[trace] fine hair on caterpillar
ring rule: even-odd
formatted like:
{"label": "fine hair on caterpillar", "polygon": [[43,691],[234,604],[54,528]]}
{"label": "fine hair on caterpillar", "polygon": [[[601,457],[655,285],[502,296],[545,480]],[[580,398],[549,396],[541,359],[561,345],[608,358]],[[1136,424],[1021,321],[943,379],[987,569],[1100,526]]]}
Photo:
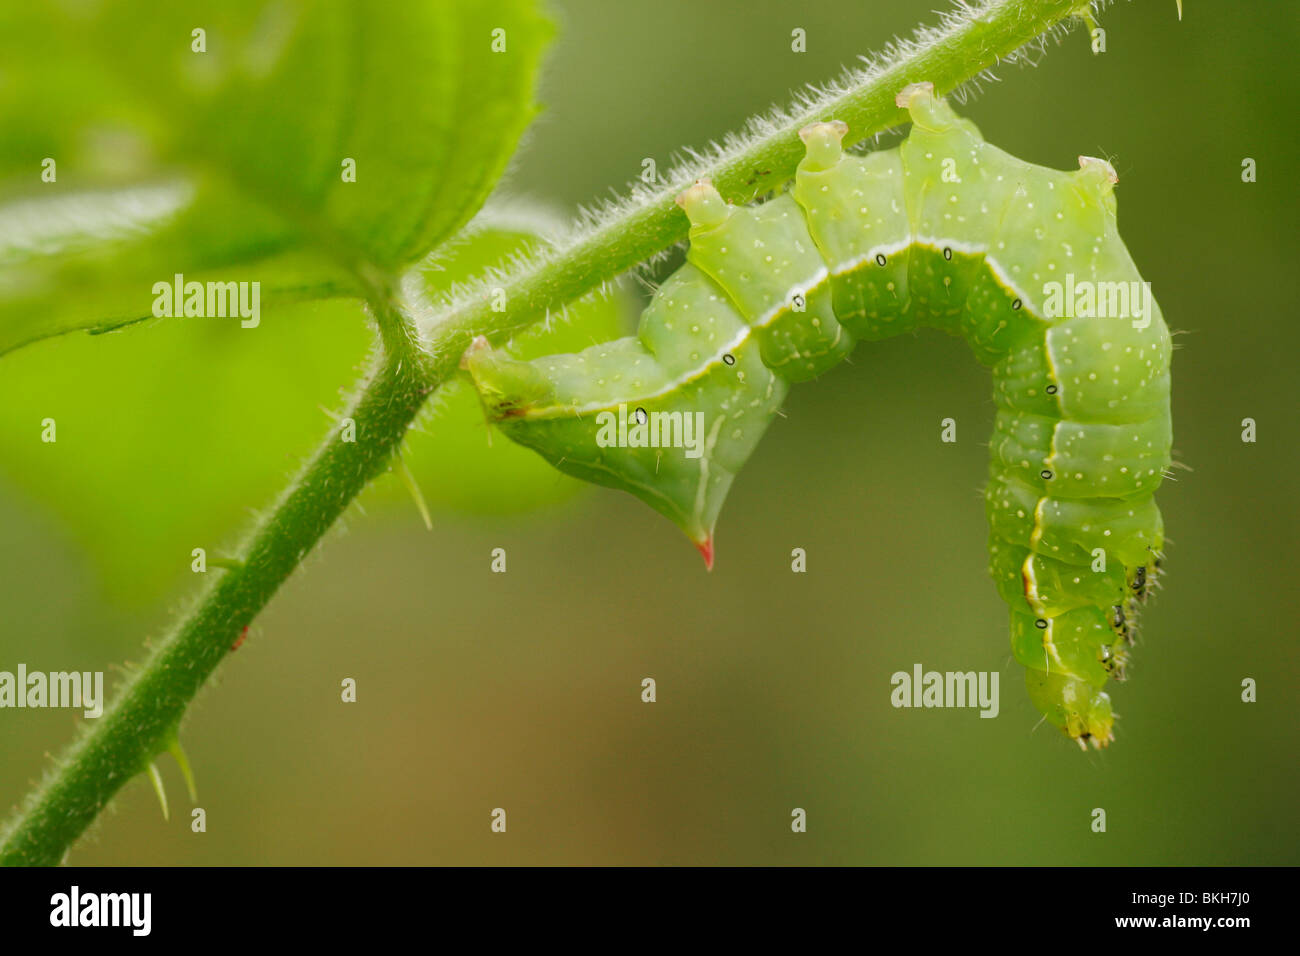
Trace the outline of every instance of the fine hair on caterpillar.
{"label": "fine hair on caterpillar", "polygon": [[[630,492],[678,524],[712,565],[716,520],[731,484],[781,405],[790,385],[818,377],[848,356],[857,344],[932,326],[963,338],[992,374],[997,409],[985,501],[990,528],[989,569],[1010,611],[1013,655],[1025,668],[1028,694],[1047,719],[1084,747],[1108,745],[1114,725],[1106,681],[1124,679],[1139,606],[1153,586],[1165,537],[1153,496],[1171,459],[1170,337],[1158,305],[1116,231],[1115,170],[1104,160],[1081,156],[1078,171],[1062,172],[1023,162],[991,145],[926,84],[912,84],[897,94],[914,125],[899,146],[856,157],[843,151],[846,124],[831,119],[800,130],[806,152],[791,189],[759,205],[736,207],[702,178],[677,197],[691,224],[686,262],[654,291],[635,336],[524,362],[477,339],[465,358],[491,422],[569,474]],[[691,454],[663,452],[663,422],[692,437]]]}

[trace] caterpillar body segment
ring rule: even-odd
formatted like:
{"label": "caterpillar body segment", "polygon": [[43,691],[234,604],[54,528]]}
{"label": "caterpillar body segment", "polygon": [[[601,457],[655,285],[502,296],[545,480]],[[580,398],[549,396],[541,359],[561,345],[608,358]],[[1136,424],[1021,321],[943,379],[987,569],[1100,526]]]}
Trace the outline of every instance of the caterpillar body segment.
{"label": "caterpillar body segment", "polygon": [[561,470],[585,480],[631,492],[680,526],[712,565],[713,528],[730,485],[784,400],[788,385],[764,365],[751,329],[729,299],[703,273],[688,264],[665,280],[642,315],[636,337],[593,346],[578,354],[549,356],[530,362],[517,361],[477,341],[466,358],[488,415],[512,439],[539,452]]}
{"label": "caterpillar body segment", "polygon": [[661,285],[642,317],[636,337],[595,346],[581,353],[522,362],[482,346],[466,358],[491,421],[568,473],[635,494],[680,525],[712,563],[714,525],[730,484],[779,408],[788,385],[817,377],[847,356],[859,340],[877,340],[926,325],[961,335],[992,373],[997,409],[985,498],[990,527],[990,572],[1011,610],[1012,653],[1025,668],[1029,695],[1048,720],[1085,746],[1110,742],[1113,719],[1105,682],[1124,677],[1138,609],[1154,577],[1163,542],[1163,524],[1152,497],[1170,460],[1169,333],[1116,230],[1113,170],[1106,161],[1080,157],[1080,169],[1069,174],[1025,163],[990,145],[925,84],[899,93],[914,126],[900,147],[860,157],[843,153],[844,123],[816,123],[801,131],[807,150],[791,191],[759,206],[730,206],[707,181],[699,181],[678,198],[691,221],[688,263]]}

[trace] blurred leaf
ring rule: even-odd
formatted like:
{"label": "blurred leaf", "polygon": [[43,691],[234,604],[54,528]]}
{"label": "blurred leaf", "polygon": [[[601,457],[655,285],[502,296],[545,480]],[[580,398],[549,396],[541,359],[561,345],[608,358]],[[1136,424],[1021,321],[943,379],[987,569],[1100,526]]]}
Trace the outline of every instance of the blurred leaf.
{"label": "blurred leaf", "polygon": [[[340,402],[340,389],[353,382],[373,337],[352,301],[302,303],[267,310],[258,329],[247,331],[215,319],[157,320],[110,335],[52,339],[6,357],[0,368],[0,477],[55,514],[97,561],[111,596],[132,603],[150,603],[190,574],[191,549],[204,546],[210,558],[224,552],[319,442]],[[408,444],[406,459],[432,508],[508,512],[558,501],[574,493],[579,484],[554,472],[540,457],[498,436],[491,442],[475,392],[456,381]],[[531,219],[479,232],[444,255],[430,281],[441,288],[537,243]],[[522,346],[532,354],[569,350],[622,333],[622,303],[617,298],[590,300],[571,309],[571,321],[549,333],[533,331]],[[363,500],[368,514],[387,508],[416,521],[409,496],[398,480],[385,479]],[[42,442],[44,420],[54,419],[56,442]]]}
{"label": "blurred leaf", "polygon": [[[119,325],[151,315],[154,283],[183,273],[188,281],[258,281],[265,284],[263,304],[300,298],[357,294],[358,274],[396,271],[419,258],[473,215],[498,178],[533,112],[532,93],[538,59],[551,29],[529,0],[423,0],[395,3],[330,0],[228,0],[222,4],[107,0],[99,3],[7,5],[0,13],[0,108],[6,115],[6,137],[0,153],[1,220],[8,234],[0,247],[0,352],[72,329]],[[56,161],[57,181],[41,182],[42,164]],[[494,30],[503,30],[504,52],[493,52]],[[355,182],[343,181],[345,164],[355,164]],[[35,200],[53,201],[47,213]]]}
{"label": "blurred leaf", "polygon": [[[486,422],[475,388],[464,373],[441,388],[431,413],[409,434],[403,455],[430,507],[477,513],[504,513],[528,510],[566,500],[586,486],[554,469],[542,457],[492,431]],[[537,211],[517,210],[506,213],[491,211],[481,219],[492,226],[473,235],[472,241],[442,248],[425,274],[432,297],[489,269],[506,265],[510,257],[536,249],[541,244],[537,236],[554,230],[555,222]],[[591,296],[569,307],[568,320],[548,326],[530,326],[504,347],[520,359],[576,351],[627,333],[626,319],[635,306],[630,295],[618,291],[610,297]],[[399,505],[415,515],[408,493],[399,480],[375,482],[362,498],[363,504],[379,501]]]}

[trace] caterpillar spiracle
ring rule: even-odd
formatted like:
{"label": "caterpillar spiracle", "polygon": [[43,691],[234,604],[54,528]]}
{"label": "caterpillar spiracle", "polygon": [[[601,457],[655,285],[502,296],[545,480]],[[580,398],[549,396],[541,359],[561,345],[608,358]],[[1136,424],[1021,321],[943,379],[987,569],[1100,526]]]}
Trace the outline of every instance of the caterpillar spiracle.
{"label": "caterpillar spiracle", "polygon": [[[712,566],[715,522],[728,489],[781,404],[789,384],[814,378],[844,359],[859,340],[876,340],[929,325],[963,337],[992,372],[997,412],[985,498],[990,528],[990,570],[1011,612],[1012,653],[1025,669],[1029,696],[1046,718],[1085,748],[1111,742],[1113,715],[1105,683],[1123,679],[1138,606],[1153,585],[1163,542],[1162,518],[1152,498],[1171,459],[1170,338],[1165,323],[1117,232],[1113,167],[1104,160],[1080,157],[1080,170],[1064,172],[1025,163],[991,145],[926,84],[912,84],[897,95],[913,126],[900,146],[861,157],[843,153],[844,123],[820,121],[800,131],[807,148],[790,191],[752,208],[729,205],[708,181],[698,181],[678,198],[691,222],[687,262],[660,285],[641,317],[637,335],[570,354],[519,362],[477,339],[465,357],[490,421],[570,475],[630,492],[680,525]],[[645,438],[652,419],[671,431],[698,420],[702,433],[693,454]],[[628,441],[609,441],[619,409]]]}

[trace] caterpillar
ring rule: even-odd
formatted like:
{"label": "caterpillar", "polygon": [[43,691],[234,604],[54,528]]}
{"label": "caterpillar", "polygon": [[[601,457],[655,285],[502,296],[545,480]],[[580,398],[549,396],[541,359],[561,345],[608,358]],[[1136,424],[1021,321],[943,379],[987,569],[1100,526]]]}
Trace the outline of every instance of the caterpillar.
{"label": "caterpillar", "polygon": [[1114,716],[1105,683],[1124,678],[1139,607],[1156,581],[1164,527],[1153,496],[1171,459],[1170,338],[1160,311],[1116,231],[1115,169],[1105,160],[1081,156],[1078,171],[1064,172],[1026,163],[983,141],[978,129],[923,83],[906,86],[897,96],[913,125],[898,147],[858,156],[843,152],[844,123],[819,121],[800,130],[806,149],[791,190],[753,207],[732,206],[704,179],[677,197],[691,223],[686,263],[661,283],[643,313],[636,335],[568,354],[520,362],[476,338],[464,359],[490,421],[570,475],[630,492],[678,524],[713,566],[715,523],[727,492],[793,384],[815,378],[845,358],[860,340],[877,340],[928,325],[964,337],[992,374],[997,409],[985,503],[990,528],[989,569],[1010,611],[1012,654],[1025,669],[1028,696],[1045,717],[1085,749],[1111,743]]}

